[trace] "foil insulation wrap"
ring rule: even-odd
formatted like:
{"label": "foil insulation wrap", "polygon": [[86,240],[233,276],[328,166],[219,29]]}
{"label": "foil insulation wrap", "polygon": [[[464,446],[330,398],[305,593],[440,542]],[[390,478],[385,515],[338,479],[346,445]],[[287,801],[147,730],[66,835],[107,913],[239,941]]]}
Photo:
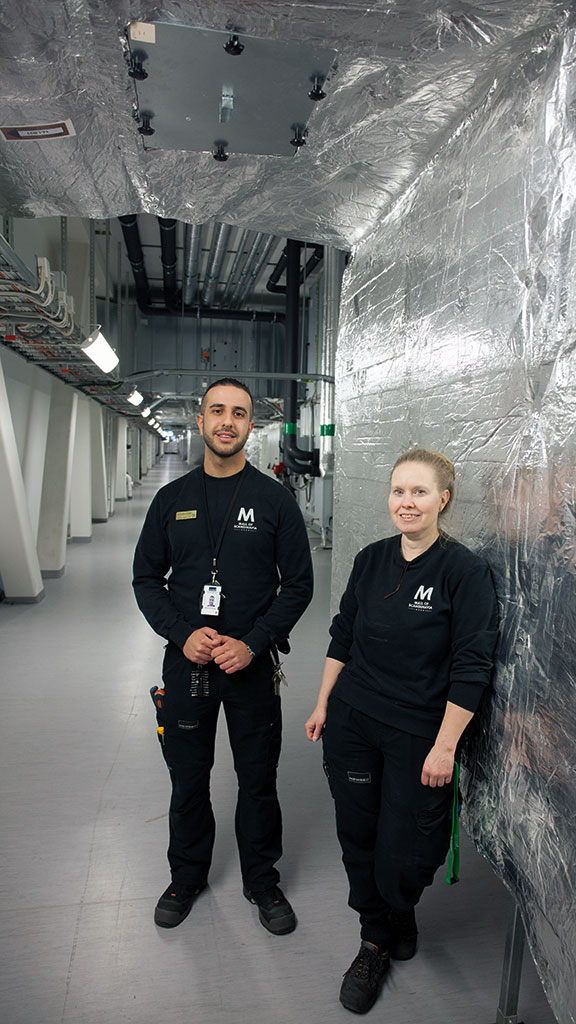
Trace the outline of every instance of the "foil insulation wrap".
{"label": "foil insulation wrap", "polygon": [[[515,65],[519,48],[566,22],[568,4],[560,0],[497,0],[451,5],[444,0],[327,0],[321,3],[275,0],[253,3],[189,0],[170,0],[147,6],[133,0],[72,0],[39,5],[31,0],[0,0],[0,70],[3,126],[39,125],[70,121],[74,135],[23,141],[0,141],[0,212],[22,217],[63,215],[100,218],[143,212],[197,224],[218,220],[227,224],[347,248],[362,237],[378,217],[405,190],[485,93],[487,80]],[[281,41],[294,47],[312,43],[337,51],[325,85],[326,99],[314,104],[305,145],[289,157],[233,153],[227,163],[216,163],[210,152],[160,149],[138,133],[138,89],[128,72],[127,26],[134,21],[200,27],[226,32],[232,27],[248,44],[243,56],[230,59],[250,62],[249,36]],[[173,78],[174,117],[185,117],[180,107],[182,83]],[[261,82],[262,104],[266,105],[267,83]],[[170,82],[170,66],[163,76]]]}
{"label": "foil insulation wrap", "polygon": [[485,556],[491,565],[501,604],[501,630],[493,692],[476,719],[468,741],[464,779],[465,823],[476,844],[517,900],[547,997],[560,1024],[576,1020],[576,924],[574,901],[576,818],[576,553],[575,548],[576,408],[576,77],[576,50],[572,33],[544,38],[540,49],[520,54],[516,70],[505,79],[495,78],[484,101],[358,249],[345,275],[336,375],[337,436],[333,602],[340,598],[357,548],[391,532],[386,505],[390,472],[397,455],[417,444],[446,452],[457,468],[456,501],[445,530]]}

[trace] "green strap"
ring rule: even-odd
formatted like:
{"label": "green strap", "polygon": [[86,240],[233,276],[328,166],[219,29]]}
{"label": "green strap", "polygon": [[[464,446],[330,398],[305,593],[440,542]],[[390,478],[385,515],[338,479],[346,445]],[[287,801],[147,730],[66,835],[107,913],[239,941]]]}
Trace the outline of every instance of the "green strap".
{"label": "green strap", "polygon": [[459,764],[455,762],[454,769],[452,815],[452,826],[446,880],[446,884],[451,885],[459,881],[460,850],[459,833]]}
{"label": "green strap", "polygon": [[335,436],[335,424],[330,423],[328,424],[321,424],[320,431],[321,436]]}

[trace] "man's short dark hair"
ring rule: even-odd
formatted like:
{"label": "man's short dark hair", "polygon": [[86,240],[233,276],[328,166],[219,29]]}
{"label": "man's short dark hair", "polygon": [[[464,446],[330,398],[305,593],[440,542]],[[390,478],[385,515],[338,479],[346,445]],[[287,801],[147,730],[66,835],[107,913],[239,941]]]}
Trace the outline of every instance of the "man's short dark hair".
{"label": "man's short dark hair", "polygon": [[250,408],[250,416],[252,417],[253,413],[254,403],[253,397],[250,390],[247,385],[236,379],[231,377],[224,377],[226,378],[221,378],[209,384],[202,398],[201,405],[201,414],[204,414],[206,403],[206,397],[211,389],[220,386],[232,386],[245,391],[249,397],[251,405]]}

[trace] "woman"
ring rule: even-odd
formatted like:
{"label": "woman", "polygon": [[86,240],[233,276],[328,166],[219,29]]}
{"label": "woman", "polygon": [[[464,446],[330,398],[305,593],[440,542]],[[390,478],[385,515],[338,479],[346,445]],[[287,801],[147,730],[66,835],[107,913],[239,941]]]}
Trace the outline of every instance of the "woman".
{"label": "woman", "polygon": [[371,544],[358,554],[338,612],[330,627],[331,640],[316,708],[306,724],[307,738],[316,742],[323,735],[325,768],[335,802],[337,830],[350,886],[349,905],[360,914],[361,948],[343,980],[339,1000],[348,1009],[361,1014],[372,1008],[392,958],[409,960],[416,951],[415,905],[446,856],[450,843],[457,745],[489,682],[497,630],[497,603],[489,569],[478,556],[440,531],[438,518],[446,513],[454,494],[454,466],[444,455],[418,447],[399,457],[392,471],[389,510],[398,534]]}

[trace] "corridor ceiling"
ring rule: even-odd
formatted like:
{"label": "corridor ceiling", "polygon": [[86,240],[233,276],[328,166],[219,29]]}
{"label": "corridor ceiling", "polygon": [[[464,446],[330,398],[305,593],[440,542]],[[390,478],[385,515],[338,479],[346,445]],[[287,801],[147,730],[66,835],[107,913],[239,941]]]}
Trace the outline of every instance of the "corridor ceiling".
{"label": "corridor ceiling", "polygon": [[[1,120],[4,127],[67,124],[70,135],[55,133],[9,141],[1,134],[0,211],[17,217],[61,215],[101,218],[145,212],[189,223],[218,222],[350,249],[407,189],[485,97],[506,87],[507,75],[519,65],[527,83],[539,77],[539,54],[550,33],[565,31],[572,4],[558,0],[484,0],[474,3],[457,0],[291,0],[243,0],[170,0],[145,6],[130,0],[0,0],[0,84],[3,98]],[[323,87],[327,98],[311,105],[306,143],[287,156],[232,153],[227,162],[216,162],[211,152],[152,148],[154,140],[140,134],[134,116],[138,82],[129,76],[127,30],[132,22],[195,26],[238,35],[245,52],[229,57],[230,65],[251,59],[250,37],[281,41],[290,47],[311,46],[337,54]],[[167,66],[163,72],[176,100],[185,83]],[[266,107],[273,82],[261,81],[261,103]],[[191,110],[207,101],[201,90],[189,98]]]}
{"label": "corridor ceiling", "polygon": [[[497,100],[506,88],[533,90],[543,69],[542,54],[553,36],[565,34],[575,6],[563,0],[482,0],[476,3],[453,0],[292,0],[172,0],[144,6],[131,0],[0,0],[0,86],[3,98],[0,129],[0,214],[16,217],[69,216],[108,220],[139,213],[151,281],[160,280],[156,216],[179,221],[179,250],[183,250],[183,225],[202,225],[204,288],[216,232],[229,225],[226,264],[231,270],[235,252],[249,246],[257,232],[269,243],[260,283],[243,302],[278,311],[282,300],[267,293],[264,285],[288,238],[350,250],[417,185],[419,176],[455,133],[466,127],[480,104]],[[228,143],[218,152],[218,138]]]}

